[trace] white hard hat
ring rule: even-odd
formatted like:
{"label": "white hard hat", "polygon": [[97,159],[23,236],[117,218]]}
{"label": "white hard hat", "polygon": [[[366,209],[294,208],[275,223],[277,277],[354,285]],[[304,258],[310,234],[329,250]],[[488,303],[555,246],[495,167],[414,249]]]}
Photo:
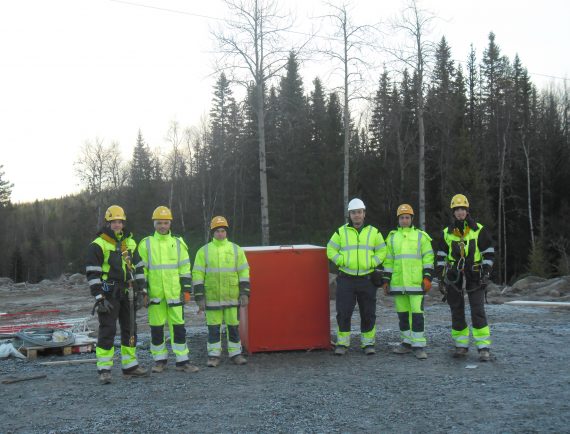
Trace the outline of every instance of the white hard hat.
{"label": "white hard hat", "polygon": [[359,198],[355,198],[351,200],[348,205],[348,211],[360,209],[366,209],[364,202],[360,199]]}

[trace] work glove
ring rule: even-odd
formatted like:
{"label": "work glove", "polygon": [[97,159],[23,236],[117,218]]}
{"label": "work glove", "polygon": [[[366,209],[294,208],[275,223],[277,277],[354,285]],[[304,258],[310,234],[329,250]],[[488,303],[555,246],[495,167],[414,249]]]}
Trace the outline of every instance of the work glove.
{"label": "work glove", "polygon": [[389,282],[384,282],[382,285],[383,290],[385,295],[388,296],[390,292],[390,286]]}
{"label": "work glove", "polygon": [[428,277],[424,277],[421,285],[424,292],[424,293],[428,293],[431,289],[432,283],[431,285],[431,281]]}
{"label": "work glove", "polygon": [[242,306],[247,306],[249,303],[249,296],[245,294],[243,294],[239,296],[239,304]]}
{"label": "work glove", "polygon": [[109,313],[113,310],[113,306],[110,302],[110,301],[103,297],[100,297],[96,302],[93,308],[92,315],[96,311],[101,314],[105,313]]}
{"label": "work glove", "polygon": [[204,297],[198,297],[200,298],[196,298],[196,303],[198,307],[198,311],[201,312],[205,311],[205,301]]}
{"label": "work glove", "polygon": [[135,304],[136,310],[138,310],[144,307],[144,308],[148,308],[148,295],[146,290],[138,290],[140,291],[136,291],[135,300]]}
{"label": "work glove", "polygon": [[483,266],[481,277],[481,285],[484,286],[488,285],[490,281],[491,268],[488,266]]}
{"label": "work glove", "polygon": [[371,274],[371,280],[373,285],[378,288],[382,286],[383,284],[383,273],[381,269],[375,269]]}

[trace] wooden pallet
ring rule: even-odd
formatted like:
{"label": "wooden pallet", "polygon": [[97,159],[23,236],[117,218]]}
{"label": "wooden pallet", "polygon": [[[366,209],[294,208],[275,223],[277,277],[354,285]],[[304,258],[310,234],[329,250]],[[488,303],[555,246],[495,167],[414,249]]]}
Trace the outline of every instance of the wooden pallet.
{"label": "wooden pallet", "polygon": [[19,348],[19,351],[26,356],[28,360],[34,360],[40,355],[44,356],[49,355],[59,355],[66,356],[77,353],[85,353],[94,351],[95,345],[90,343],[87,344],[75,345],[60,347],[53,347],[31,346],[23,346]]}

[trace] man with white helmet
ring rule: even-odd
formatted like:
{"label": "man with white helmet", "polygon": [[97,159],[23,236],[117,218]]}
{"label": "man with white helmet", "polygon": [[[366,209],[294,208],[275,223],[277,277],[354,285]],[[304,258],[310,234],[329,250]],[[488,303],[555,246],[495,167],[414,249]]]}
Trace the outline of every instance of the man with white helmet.
{"label": "man with white helmet", "polygon": [[164,327],[167,321],[171,331],[171,347],[176,359],[175,366],[177,371],[192,373],[200,370],[189,362],[189,350],[187,346],[183,306],[185,298],[188,302],[191,289],[191,266],[187,246],[182,237],[171,234],[172,212],[165,206],[159,206],[153,211],[152,218],[155,229],[154,235],[145,238],[141,241],[138,248],[148,285],[149,304],[148,309],[148,317],[151,330],[151,344],[150,349],[155,363],[151,372],[158,373],[163,372],[167,365],[168,354],[164,334]]}
{"label": "man with white helmet", "polygon": [[452,322],[452,335],[455,345],[454,358],[463,358],[468,354],[470,331],[465,318],[465,304],[464,293],[466,292],[469,300],[472,323],[472,335],[479,353],[479,360],[485,362],[490,360],[490,347],[491,343],[490,332],[485,311],[485,289],[490,277],[494,260],[494,249],[489,231],[471,217],[468,199],[462,194],[457,194],[452,198],[450,206],[453,216],[453,222],[443,230],[443,235],[438,244],[437,255],[436,272],[440,278],[440,289],[444,293],[451,310]]}
{"label": "man with white helmet", "polygon": [[335,355],[345,355],[350,345],[351,319],[356,303],[358,303],[361,320],[361,347],[366,355],[375,354],[376,314],[376,286],[372,280],[372,276],[376,268],[382,264],[386,256],[386,246],[382,235],[377,228],[370,225],[365,225],[365,205],[361,199],[355,198],[348,203],[349,222],[335,231],[327,245],[327,256],[339,269],[337,281],[336,300],[337,322],[338,328]]}

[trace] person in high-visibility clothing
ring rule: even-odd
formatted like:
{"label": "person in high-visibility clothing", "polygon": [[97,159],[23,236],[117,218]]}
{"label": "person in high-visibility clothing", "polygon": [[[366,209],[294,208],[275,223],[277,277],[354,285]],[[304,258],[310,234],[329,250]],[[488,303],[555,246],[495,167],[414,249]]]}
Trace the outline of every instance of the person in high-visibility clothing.
{"label": "person in high-visibility clothing", "polygon": [[494,261],[494,249],[489,231],[471,217],[468,199],[462,194],[457,194],[452,198],[450,206],[453,216],[453,222],[447,227],[443,229],[442,237],[438,243],[437,252],[436,272],[440,279],[440,288],[450,307],[452,319],[452,335],[455,345],[454,358],[464,358],[468,352],[470,336],[470,331],[465,319],[465,308],[464,293],[467,293],[471,310],[472,330],[472,335],[479,353],[479,359],[484,362],[489,361],[491,341],[490,332],[485,310],[485,297],[486,287],[489,281]]}
{"label": "person in high-visibility clothing", "polygon": [[[126,214],[120,206],[112,205],[105,212],[105,224],[95,239],[89,246],[86,259],[86,276],[90,287],[90,291],[96,301],[94,309],[98,313],[99,326],[96,350],[97,368],[100,383],[107,384],[111,382],[111,370],[113,365],[114,349],[114,341],[118,320],[120,325],[121,337],[121,362],[123,374],[127,376],[147,376],[147,370],[138,364],[136,353],[136,323],[133,331],[131,325],[131,308],[142,307],[146,289],[144,275],[140,267],[136,269],[134,276],[138,285],[136,306],[132,306],[128,296],[129,282],[132,276],[128,271],[128,261],[135,264],[139,262],[136,244],[131,234],[126,228]],[[134,343],[130,340],[134,337]]]}
{"label": "person in high-visibility clothing", "polygon": [[426,341],[424,330],[424,293],[430,292],[431,286],[434,257],[430,236],[425,232],[413,226],[414,209],[408,204],[402,204],[397,208],[398,228],[390,232],[386,238],[387,254],[384,264],[384,281],[383,287],[386,295],[394,295],[394,302],[399,321],[400,335],[403,342],[392,351],[398,354],[405,354],[413,351],[418,360],[428,359],[425,351]]}
{"label": "person in high-visibility clothing", "polygon": [[186,341],[186,335],[184,315],[184,301],[189,299],[191,291],[191,266],[187,246],[182,237],[171,234],[172,214],[170,209],[165,206],[159,206],[153,211],[152,218],[155,230],[154,234],[143,239],[139,244],[138,250],[148,284],[148,318],[151,331],[151,344],[150,348],[154,363],[151,372],[162,373],[167,366],[168,352],[165,341],[164,328],[167,321],[171,331],[171,348],[175,356],[175,370],[189,373],[196,372],[200,369],[189,362],[189,351]]}
{"label": "person in high-visibility clothing", "polygon": [[336,293],[337,328],[337,337],[334,354],[340,356],[345,354],[350,346],[351,320],[356,303],[358,303],[361,320],[361,348],[366,355],[375,355],[376,317],[376,291],[382,282],[376,283],[372,280],[376,268],[382,265],[386,256],[386,246],[382,235],[376,227],[365,224],[365,205],[361,199],[355,198],[348,203],[349,222],[336,230],[327,244],[327,256],[338,268],[338,273]]}
{"label": "person in high-visibility clothing", "polygon": [[247,359],[242,355],[242,348],[239,333],[239,319],[238,312],[239,306],[247,306],[249,302],[250,287],[249,266],[243,249],[235,243],[229,241],[227,237],[229,225],[226,219],[221,216],[216,216],[211,220],[210,229],[212,236],[212,241],[200,248],[196,255],[193,271],[194,296],[200,311],[205,311],[206,320],[208,329],[208,340],[207,347],[208,355],[207,366],[212,367],[218,366],[221,360],[222,345],[221,340],[221,326],[225,322],[227,337],[228,353],[231,361],[237,365],[243,365],[247,363]]}

